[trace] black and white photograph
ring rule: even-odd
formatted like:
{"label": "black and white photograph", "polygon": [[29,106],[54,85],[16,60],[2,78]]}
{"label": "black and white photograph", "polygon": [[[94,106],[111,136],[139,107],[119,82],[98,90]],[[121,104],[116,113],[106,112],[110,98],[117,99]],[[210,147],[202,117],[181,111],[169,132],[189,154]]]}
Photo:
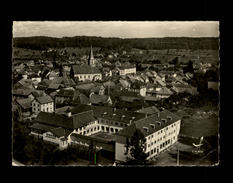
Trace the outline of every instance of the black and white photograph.
{"label": "black and white photograph", "polygon": [[218,166],[220,162],[219,154],[221,149],[219,141],[221,135],[219,131],[220,123],[219,115],[220,105],[220,73],[220,40],[219,21],[12,21],[12,102],[12,166],[108,166],[115,167],[142,166],[154,167],[175,166]]}

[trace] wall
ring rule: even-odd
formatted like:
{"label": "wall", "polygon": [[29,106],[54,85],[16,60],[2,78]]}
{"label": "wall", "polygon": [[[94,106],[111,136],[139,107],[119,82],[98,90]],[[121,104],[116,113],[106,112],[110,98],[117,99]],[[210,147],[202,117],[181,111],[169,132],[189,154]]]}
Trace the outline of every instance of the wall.
{"label": "wall", "polygon": [[88,80],[93,81],[94,79],[94,81],[98,80],[102,80],[102,74],[75,74],[74,77],[76,77],[80,80],[78,81],[83,81]]}

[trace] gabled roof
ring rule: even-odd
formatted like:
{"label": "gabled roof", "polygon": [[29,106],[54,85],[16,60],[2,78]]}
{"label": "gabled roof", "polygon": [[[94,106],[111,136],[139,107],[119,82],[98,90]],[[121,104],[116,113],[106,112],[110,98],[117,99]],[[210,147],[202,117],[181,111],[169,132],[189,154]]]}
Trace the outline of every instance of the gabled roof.
{"label": "gabled roof", "polygon": [[[176,115],[172,113],[167,110],[163,110],[165,111],[160,112],[158,117],[158,114],[153,114],[148,117],[136,121],[127,127],[117,133],[118,135],[127,137],[131,137],[134,133],[136,129],[140,130],[144,135],[145,137],[159,130],[164,128],[181,119],[181,118]],[[144,130],[144,126],[145,127],[149,130],[148,131]],[[166,122],[162,121],[162,119],[166,119]],[[154,126],[153,128],[151,125],[152,123]],[[156,123],[159,122],[160,122],[160,124]],[[167,118],[170,117],[172,118]]]}
{"label": "gabled roof", "polygon": [[93,83],[88,83],[86,84],[81,84],[75,87],[78,89],[85,90],[90,90],[96,85]]}
{"label": "gabled roof", "polygon": [[53,102],[53,99],[48,95],[44,96],[38,97],[36,99],[40,104],[44,104],[48,103]]}
{"label": "gabled roof", "polygon": [[93,67],[89,65],[83,64],[85,65],[73,65],[72,68],[74,72],[74,74],[99,74],[101,73],[98,68],[94,67]]}
{"label": "gabled roof", "polygon": [[86,126],[88,123],[96,121],[96,120],[93,116],[93,111],[84,111],[86,112],[79,113],[72,116],[73,122],[73,127],[74,129]]}
{"label": "gabled roof", "polygon": [[40,112],[35,120],[38,123],[52,126],[57,127],[61,127],[67,129],[74,129],[85,126],[89,123],[92,122],[96,121],[96,120],[93,116],[93,111],[85,111],[77,114],[75,114],[70,117],[67,116],[54,113],[42,112]]}
{"label": "gabled roof", "polygon": [[20,89],[22,88],[14,90],[12,92],[13,95],[20,95],[24,96],[28,96],[34,91],[31,89]]}
{"label": "gabled roof", "polygon": [[160,112],[158,108],[154,106],[149,106],[151,107],[143,108],[141,109],[136,112],[142,113],[153,114],[159,112]]}
{"label": "gabled roof", "polygon": [[24,109],[30,109],[32,107],[31,104],[32,103],[30,98],[25,98],[27,99],[19,99],[15,101]]}
{"label": "gabled roof", "polygon": [[107,103],[109,96],[105,95],[92,94],[90,97],[91,104],[92,103],[96,104],[103,103],[101,104],[106,103]]}
{"label": "gabled roof", "polygon": [[96,106],[90,105],[80,105],[72,109],[72,114],[79,113],[85,111],[93,111],[93,113],[94,117],[99,118],[97,117],[113,120],[129,124],[130,120],[137,120],[141,119],[145,117],[145,114],[140,113],[136,112],[127,111],[118,109],[115,109],[111,107]]}
{"label": "gabled roof", "polygon": [[51,131],[55,136],[59,138],[60,137],[67,137],[72,131],[71,130],[67,130],[67,129],[61,127],[57,127],[57,128],[50,129],[50,133]]}

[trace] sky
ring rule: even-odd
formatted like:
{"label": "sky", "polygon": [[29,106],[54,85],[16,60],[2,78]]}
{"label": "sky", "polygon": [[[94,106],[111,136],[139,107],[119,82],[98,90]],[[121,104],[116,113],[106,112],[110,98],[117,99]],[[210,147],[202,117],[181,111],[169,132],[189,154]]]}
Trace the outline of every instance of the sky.
{"label": "sky", "polygon": [[115,37],[124,38],[141,38],[164,37],[219,37],[219,21],[13,21],[13,37],[20,37],[41,36],[62,37],[85,36]]}

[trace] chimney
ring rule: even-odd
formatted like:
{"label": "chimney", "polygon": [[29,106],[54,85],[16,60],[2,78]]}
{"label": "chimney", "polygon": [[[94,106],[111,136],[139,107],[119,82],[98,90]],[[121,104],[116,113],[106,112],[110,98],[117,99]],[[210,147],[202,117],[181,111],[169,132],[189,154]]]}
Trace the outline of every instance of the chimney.
{"label": "chimney", "polygon": [[146,132],[150,132],[149,131],[148,127],[143,127],[143,128]]}

